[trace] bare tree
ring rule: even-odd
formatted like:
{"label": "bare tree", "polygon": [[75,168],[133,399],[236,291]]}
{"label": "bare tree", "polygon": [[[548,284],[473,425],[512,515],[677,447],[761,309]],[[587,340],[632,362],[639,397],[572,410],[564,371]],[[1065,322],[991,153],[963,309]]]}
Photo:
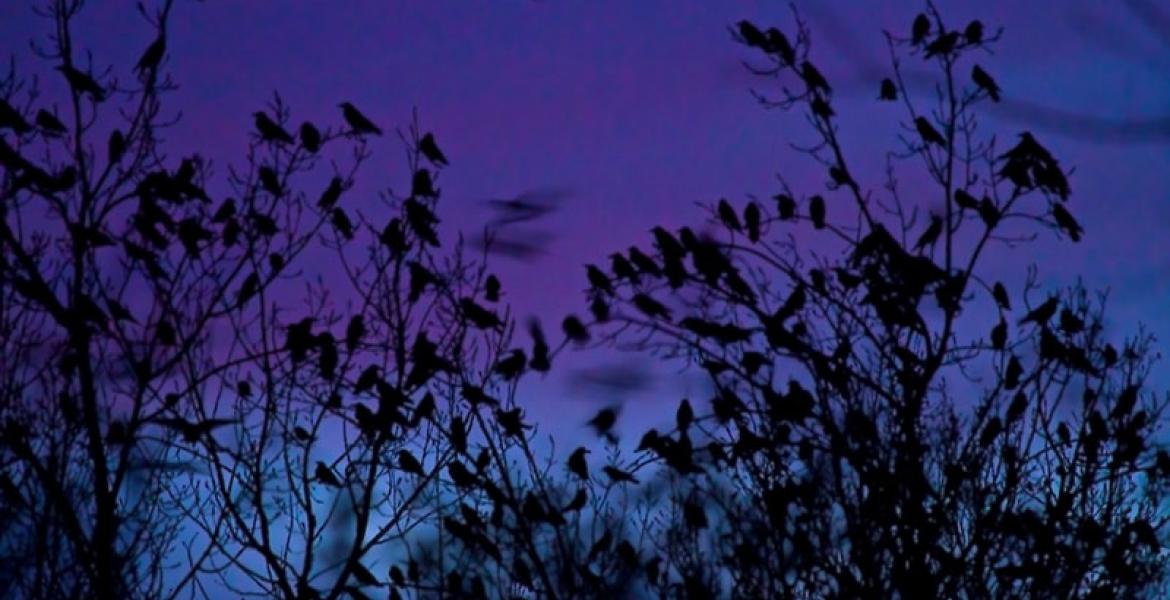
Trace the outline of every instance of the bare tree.
{"label": "bare tree", "polygon": [[[1157,443],[1166,403],[1143,389],[1152,361],[1149,336],[1140,333],[1119,350],[1107,341],[1102,323],[1105,296],[1092,297],[1078,284],[1065,293],[1040,293],[1034,270],[1020,292],[983,276],[982,260],[992,245],[1016,246],[1049,229],[1076,242],[1085,233],[1069,210],[1071,191],[1066,168],[1031,134],[1023,131],[1007,149],[977,128],[980,104],[999,101],[999,86],[979,60],[1001,35],[975,21],[953,29],[932,5],[904,31],[885,34],[892,61],[888,80],[874,83],[875,100],[900,103],[904,116],[898,149],[888,154],[881,190],[867,184],[841,141],[830,80],[813,63],[809,30],[796,18],[796,36],[741,20],[731,34],[754,52],[752,71],[779,84],[780,94],[755,93],[762,105],[805,112],[817,142],[796,148],[825,171],[826,188],[800,191],[783,182],[779,193],[738,206],[724,199],[709,207],[715,235],[654,230],[655,252],[618,253],[608,271],[590,270],[591,302],[610,318],[609,338],[688,360],[706,370],[718,391],[705,412],[683,399],[672,430],[648,432],[642,447],[675,478],[673,498],[655,533],[659,562],[645,580],[661,597],[727,595],[742,597],[1133,597],[1165,589],[1165,493],[1170,457]],[[900,75],[903,60],[925,60],[938,69],[934,98],[912,98]],[[931,187],[906,191],[895,176],[921,164]],[[930,197],[944,201],[930,215]]]}

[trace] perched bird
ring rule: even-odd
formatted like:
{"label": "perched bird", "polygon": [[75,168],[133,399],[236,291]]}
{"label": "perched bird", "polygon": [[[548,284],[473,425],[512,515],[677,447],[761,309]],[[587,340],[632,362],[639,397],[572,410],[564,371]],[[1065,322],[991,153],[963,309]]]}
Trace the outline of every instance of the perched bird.
{"label": "perched bird", "polygon": [[277,123],[270,118],[267,114],[261,111],[257,111],[253,113],[255,126],[260,135],[262,141],[269,142],[276,142],[282,144],[290,144],[294,142],[292,136]]}
{"label": "perched bird", "polygon": [[977,45],[982,42],[984,33],[984,26],[982,22],[978,20],[972,20],[966,27],[964,31],[964,36],[968,44]]}
{"label": "perched bird", "polygon": [[1063,205],[1059,203],[1053,203],[1051,210],[1053,218],[1058,226],[1062,230],[1075,242],[1079,242],[1083,233],[1083,228]]}
{"label": "perched bird", "polygon": [[63,123],[53,114],[43,109],[39,109],[35,116],[35,123],[46,135],[53,136],[58,136],[66,133],[67,129]]}
{"label": "perched bird", "polygon": [[497,420],[505,436],[521,438],[524,436],[524,429],[532,429],[532,426],[524,424],[522,419],[523,415],[522,409],[518,407],[507,411],[501,410],[496,411]]}
{"label": "perched bird", "polygon": [[919,251],[928,246],[933,247],[938,240],[942,232],[943,226],[943,221],[941,216],[932,214],[930,219],[930,223],[927,228],[918,239],[913,249],[915,252]]}
{"label": "perched bird", "polygon": [[1018,357],[1012,355],[1009,360],[1006,370],[1003,383],[1006,390],[1014,390],[1019,384],[1020,378],[1023,374],[1023,367]]}
{"label": "perched bird", "polygon": [[349,126],[353,134],[360,135],[369,134],[382,135],[382,130],[371,121],[363,114],[350,102],[344,102],[338,105],[343,109],[343,118]]}
{"label": "perched bird", "polygon": [[960,209],[971,210],[978,210],[979,202],[965,190],[961,189],[956,189],[953,196],[955,203]]}
{"label": "perched bird", "polygon": [[1027,406],[1027,395],[1022,391],[1015,394],[1011,403],[1008,408],[1005,416],[1008,423],[1014,423],[1024,416]]}
{"label": "perched bird", "polygon": [[897,89],[895,83],[889,78],[882,79],[878,100],[889,101],[893,101],[897,100]]}
{"label": "perched bird", "polygon": [[486,278],[484,284],[484,295],[486,301],[493,302],[498,302],[500,298],[501,286],[499,279],[493,274],[489,274]]}
{"label": "perched bird", "polygon": [[955,31],[951,31],[940,34],[936,39],[926,46],[926,51],[923,57],[927,59],[937,56],[950,54],[955,48],[959,39],[959,32]]}
{"label": "perched bird", "polygon": [[768,51],[778,55],[782,65],[787,66],[795,64],[796,55],[794,49],[786,36],[775,27],[771,27],[765,32],[768,45]]}
{"label": "perched bird", "polygon": [[[0,129],[11,129],[20,136],[32,130],[32,126],[25,119],[22,114],[11,105],[8,101],[0,97]],[[8,160],[3,162],[8,165]],[[3,147],[7,150],[7,145]]]}
{"label": "perched bird", "polygon": [[427,132],[418,142],[418,150],[428,161],[437,166],[446,166],[450,164],[447,159],[436,143],[432,133]]}
{"label": "perched bird", "polygon": [[342,487],[342,483],[337,477],[331,468],[321,461],[317,461],[315,468],[315,479],[319,482],[325,485],[338,488]]}
{"label": "perched bird", "polygon": [[737,214],[725,197],[719,201],[717,208],[717,212],[720,219],[724,226],[734,231],[742,231],[742,227]]}
{"label": "perched bird", "polygon": [[156,38],[144,51],[135,66],[135,70],[141,77],[154,70],[160,65],[166,51],[166,37],[160,33]]}
{"label": "perched bird", "polygon": [[353,225],[345,212],[340,208],[334,208],[331,214],[331,223],[340,235],[347,240],[353,240],[355,234]]}
{"label": "perched bird", "polygon": [[471,324],[480,329],[502,329],[504,324],[496,312],[487,309],[475,302],[470,298],[466,297],[459,300],[459,306],[463,316],[467,318]]}
{"label": "perched bird", "polygon": [[615,483],[628,482],[636,484],[640,482],[629,472],[613,466],[606,466],[602,469],[608,477]]}
{"label": "perched bird", "polygon": [[826,94],[831,93],[831,88],[825,78],[811,62],[806,61],[802,63],[800,75],[810,92],[822,91]]}
{"label": "perched bird", "polygon": [[590,264],[586,265],[588,281],[594,290],[603,292],[611,296],[615,295],[615,291],[612,283],[607,275],[599,268],[595,265]]}
{"label": "perched bird", "polygon": [[106,92],[102,87],[93,77],[69,65],[62,65],[57,68],[65,77],[71,88],[80,94],[85,94],[90,96],[93,101],[98,102],[103,102],[106,96]]}
{"label": "perched bird", "polygon": [[758,204],[750,201],[744,209],[744,225],[746,229],[749,240],[754,243],[759,241],[761,232],[761,212]]}
{"label": "perched bird", "polygon": [[941,146],[946,146],[946,141],[942,136],[925,117],[920,116],[915,118],[915,126],[917,131],[924,142],[928,145],[932,143]]}
{"label": "perched bird", "polygon": [[1051,296],[1045,302],[1033,309],[1017,322],[1020,326],[1031,321],[1041,327],[1046,327],[1049,320],[1054,316],[1059,305],[1059,301],[1057,297]]}
{"label": "perched bird", "polygon": [[575,343],[582,344],[588,342],[590,338],[588,330],[582,321],[574,315],[567,315],[562,322],[562,329],[568,339]]}
{"label": "perched bird", "polygon": [[814,229],[825,229],[825,199],[819,195],[808,199],[808,217],[812,220]]}
{"label": "perched bird", "polygon": [[528,361],[527,357],[522,349],[513,349],[509,355],[499,360],[493,367],[493,373],[500,375],[505,381],[509,381],[519,376],[523,371]]}
{"label": "perched bird", "polygon": [[911,41],[912,45],[919,45],[925,42],[926,38],[929,34],[931,29],[931,24],[927,15],[921,13],[916,16],[912,24]]}
{"label": "perched bird", "polygon": [[267,192],[275,197],[281,197],[284,193],[284,188],[276,172],[272,167],[266,166],[261,166],[258,170],[258,177],[261,187]]}
{"label": "perched bird", "polygon": [[302,147],[307,151],[314,154],[320,150],[322,140],[322,136],[319,130],[309,121],[304,121],[299,128],[299,133]]}
{"label": "perched bird", "polygon": [[1010,301],[1006,289],[1002,283],[997,281],[993,286],[992,293],[994,299],[998,307],[1003,310],[1010,311],[1011,309]]}
{"label": "perched bird", "polygon": [[795,200],[790,196],[786,194],[778,194],[773,198],[777,201],[778,209],[778,215],[781,220],[790,220],[795,217],[797,205]]}
{"label": "perched bird", "polygon": [[694,420],[695,415],[692,407],[687,398],[682,399],[676,412],[676,424],[678,429],[683,432],[687,431]]}
{"label": "perched bird", "polygon": [[309,442],[315,440],[315,437],[310,434],[310,432],[301,426],[295,426],[293,432],[295,439],[301,442]]}
{"label": "perched bird", "polygon": [[996,102],[1000,102],[1000,88],[993,78],[984,70],[978,65],[974,65],[971,72],[971,76],[972,80],[982,91],[986,92],[991,99]]}
{"label": "perched bird", "polygon": [[994,202],[988,196],[984,196],[980,202],[978,208],[978,213],[981,219],[989,229],[997,225],[1000,218],[1000,213]]}
{"label": "perched bird", "polygon": [[653,319],[658,318],[669,322],[671,318],[670,310],[664,305],[647,294],[641,293],[633,295],[633,302],[635,307],[646,316]]}
{"label": "perched bird", "polygon": [[1059,315],[1059,323],[1061,330],[1068,334],[1075,334],[1083,331],[1085,327],[1084,321],[1068,308],[1062,308]]}
{"label": "perched bird", "polygon": [[738,31],[740,36],[747,45],[751,47],[767,50],[769,46],[768,41],[763,32],[750,22],[746,20],[742,20],[738,22]]}
{"label": "perched bird", "polygon": [[578,447],[570,456],[567,463],[569,471],[584,481],[589,479],[588,466],[585,455],[591,452],[583,447]]}
{"label": "perched bird", "polygon": [[1007,331],[1007,323],[1002,317],[996,326],[994,326],[990,334],[990,341],[991,339],[993,349],[1001,351],[1006,347]]}
{"label": "perched bird", "polygon": [[345,343],[347,351],[351,353],[355,351],[365,334],[366,330],[364,322],[364,318],[362,314],[355,314],[350,320],[346,328]]}
{"label": "perched bird", "polygon": [[108,158],[109,162],[115,164],[119,162],[127,149],[127,142],[123,133],[120,130],[116,129],[112,131],[108,140],[107,149]]}

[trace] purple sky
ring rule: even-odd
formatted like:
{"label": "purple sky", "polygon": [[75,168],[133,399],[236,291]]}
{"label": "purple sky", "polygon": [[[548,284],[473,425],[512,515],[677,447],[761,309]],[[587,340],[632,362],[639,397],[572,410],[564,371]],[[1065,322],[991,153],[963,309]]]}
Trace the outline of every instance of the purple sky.
{"label": "purple sky", "polygon": [[[414,106],[453,162],[442,178],[444,219],[471,228],[488,216],[478,201],[541,187],[569,188],[574,195],[543,225],[557,237],[546,258],[531,264],[496,262],[510,299],[521,315],[538,313],[551,330],[567,310],[584,312],[582,262],[604,262],[609,251],[650,241],[646,232],[654,224],[677,226],[701,219],[694,202],[775,194],[777,172],[812,194],[823,185],[824,174],[786,144],[811,138],[802,116],[763,111],[747,92],[755,81],[739,63],[751,53],[731,41],[726,27],[744,17],[791,31],[791,13],[782,2],[550,1],[442,2],[228,2],[181,2],[171,26],[168,61],[182,89],[170,99],[186,119],[170,136],[176,155],[198,151],[223,163],[241,158],[253,112],[279,91],[293,108],[293,118],[339,118],[335,103],[350,99],[386,129],[407,125]],[[1136,17],[1145,2],[1098,3],[1087,0],[994,1],[975,12],[971,3],[938,2],[952,26],[976,17],[1005,28],[1004,41],[981,62],[1002,83],[1006,101],[984,122],[1010,140],[1019,129],[1031,128],[1066,165],[1074,168],[1072,209],[1088,230],[1078,246],[1048,236],[987,265],[1019,290],[1025,262],[1037,261],[1046,282],[1068,286],[1081,274],[1090,287],[1113,287],[1109,316],[1117,334],[1132,333],[1141,319],[1163,340],[1170,340],[1166,315],[1170,261],[1163,238],[1170,220],[1170,126],[1170,18],[1158,24]],[[847,146],[865,186],[880,192],[884,150],[893,148],[899,109],[873,100],[888,63],[882,27],[902,33],[922,4],[917,2],[797,2],[814,33],[813,57],[840,92],[836,105]],[[152,35],[126,2],[101,2],[86,8],[82,34],[100,63],[133,61]],[[28,57],[26,39],[46,29],[22,1],[0,4],[0,48]],[[398,140],[389,135],[376,144],[375,167],[364,170],[362,193],[405,181]],[[529,408],[534,417],[555,416],[574,427],[596,408],[581,400],[553,398]],[[1055,114],[1027,109],[1036,105],[1095,116],[1093,122],[1055,119],[1023,125],[1017,119]],[[661,383],[664,403],[640,402],[647,414],[669,414],[684,389]],[[1163,119],[1162,130],[1125,128],[1126,121]],[[612,362],[623,358],[603,351],[579,362]],[[550,382],[539,389],[561,396],[570,388]],[[908,58],[908,68],[921,69],[919,58]]]}

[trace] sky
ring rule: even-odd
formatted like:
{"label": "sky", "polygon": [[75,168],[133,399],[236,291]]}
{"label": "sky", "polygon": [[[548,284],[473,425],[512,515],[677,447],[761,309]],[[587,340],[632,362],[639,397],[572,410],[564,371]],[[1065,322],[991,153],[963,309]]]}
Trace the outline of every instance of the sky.
{"label": "sky", "polygon": [[[748,92],[753,86],[770,89],[741,65],[752,53],[732,41],[727,28],[742,18],[792,31],[792,11],[782,2],[671,2],[659,0],[440,2],[332,1],[232,2],[180,2],[169,31],[169,66],[181,88],[169,100],[184,118],[168,135],[176,156],[197,151],[224,164],[241,163],[254,112],[280,92],[295,117],[341,121],[336,103],[349,99],[387,130],[407,126],[416,107],[424,129],[433,131],[453,165],[443,173],[441,216],[471,234],[489,216],[482,201],[546,188],[568,192],[562,206],[533,232],[552,236],[547,253],[531,263],[501,260],[494,263],[517,315],[540,315],[551,330],[568,311],[585,313],[583,263],[606,263],[609,252],[648,243],[651,226],[697,224],[703,216],[695,203],[771,196],[778,191],[777,173],[811,193],[823,186],[824,172],[788,146],[812,138],[802,116],[763,109]],[[1111,335],[1134,333],[1140,320],[1160,337],[1159,350],[1170,340],[1170,253],[1163,239],[1170,220],[1170,10],[1158,15],[1153,2],[1068,0],[939,2],[944,18],[957,27],[976,17],[1005,34],[994,53],[979,60],[1004,88],[1004,103],[989,107],[983,122],[1007,143],[1021,129],[1030,129],[1074,172],[1071,208],[1086,228],[1085,241],[1075,245],[1048,233],[1023,248],[991,255],[987,268],[1019,290],[1027,262],[1037,262],[1045,285],[1068,286],[1081,277],[1091,289],[1110,288]],[[813,58],[834,84],[843,138],[864,185],[880,192],[885,151],[895,147],[899,110],[876,101],[877,82],[890,71],[882,29],[904,34],[922,2],[903,0],[879,3],[837,0],[794,4],[813,32]],[[529,414],[568,443],[585,433],[581,424],[608,398],[570,376],[576,369],[601,363],[652,369],[627,354],[602,349],[576,356],[525,392]],[[79,32],[99,63],[133,61],[153,36],[125,0],[87,5]],[[669,419],[680,395],[701,393],[701,378],[658,367],[644,389],[626,400],[638,420]],[[0,51],[28,57],[27,42],[46,28],[24,2],[0,2]],[[352,195],[357,206],[391,181],[404,182],[402,152],[394,136],[377,141],[375,162]],[[914,57],[906,60],[907,72],[922,72],[927,65]],[[1154,380],[1168,390],[1170,377],[1158,374]]]}

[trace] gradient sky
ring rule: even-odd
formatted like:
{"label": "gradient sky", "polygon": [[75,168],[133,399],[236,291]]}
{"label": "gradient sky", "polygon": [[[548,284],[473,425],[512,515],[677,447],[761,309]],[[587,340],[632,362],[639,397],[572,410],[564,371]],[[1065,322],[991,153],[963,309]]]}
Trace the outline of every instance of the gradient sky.
{"label": "gradient sky", "polygon": [[[534,263],[495,263],[518,315],[539,314],[551,330],[569,310],[584,313],[582,262],[605,263],[608,252],[647,242],[650,226],[696,224],[702,216],[695,204],[725,196],[741,204],[749,192],[764,197],[777,192],[777,172],[810,194],[823,188],[824,173],[788,147],[788,142],[812,139],[801,115],[762,110],[747,90],[767,84],[748,75],[739,61],[752,54],[731,41],[727,27],[743,17],[792,31],[792,13],[783,2],[671,2],[660,0],[440,2],[328,1],[180,2],[169,32],[169,68],[182,88],[169,100],[185,119],[168,137],[176,155],[197,151],[223,164],[241,161],[254,112],[279,91],[293,108],[293,118],[340,119],[335,103],[349,99],[387,130],[408,124],[414,106],[453,162],[443,175],[441,217],[472,232],[488,216],[479,201],[548,186],[574,192],[542,227],[556,236],[547,256]],[[974,17],[1005,29],[1002,44],[981,61],[1003,86],[1006,100],[982,121],[1008,143],[1020,129],[1032,129],[1067,167],[1075,167],[1071,208],[1088,232],[1077,246],[1049,234],[1013,253],[997,253],[986,266],[1019,290],[1026,262],[1037,261],[1046,284],[1068,286],[1080,275],[1091,288],[1112,287],[1108,324],[1114,337],[1133,332],[1142,320],[1164,341],[1170,340],[1170,245],[1163,241],[1170,221],[1170,18],[1141,13],[1146,3],[1079,0],[992,1],[980,3],[939,1],[944,16],[955,27]],[[889,71],[883,28],[903,33],[923,3],[906,0],[880,3],[839,0],[795,3],[813,31],[813,58],[835,86],[843,136],[864,186],[880,191],[885,149],[894,148],[900,108],[876,102],[876,82]],[[126,0],[87,6],[80,33],[100,64],[134,60],[153,35]],[[547,428],[562,423],[571,438],[596,405],[591,393],[567,384],[564,370],[531,390],[530,413]],[[374,145],[377,155],[351,196],[355,207],[391,182],[404,182],[402,151],[392,135]],[[27,58],[27,41],[46,28],[23,1],[0,2],[0,50]],[[667,418],[681,394],[701,385],[698,378],[660,379],[636,403],[643,418]],[[610,350],[572,360],[575,365],[628,361]],[[922,71],[926,64],[909,57],[906,68]],[[1170,388],[1170,376],[1157,375],[1160,389]]]}

